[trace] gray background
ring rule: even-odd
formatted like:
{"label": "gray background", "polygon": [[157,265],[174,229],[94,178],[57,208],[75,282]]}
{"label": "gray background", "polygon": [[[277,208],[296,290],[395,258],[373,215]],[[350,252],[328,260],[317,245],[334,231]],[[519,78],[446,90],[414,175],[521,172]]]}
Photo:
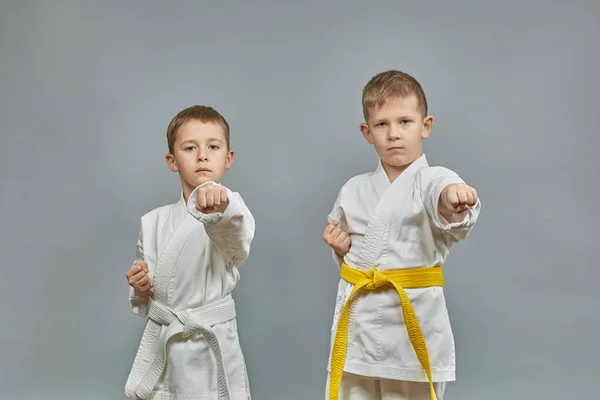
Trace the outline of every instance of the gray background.
{"label": "gray background", "polygon": [[337,275],[321,233],[339,187],[351,176],[375,168],[377,156],[359,134],[361,88],[376,72],[397,67],[415,75],[425,88],[437,124],[425,147],[430,163],[454,169],[479,192],[483,202],[482,216],[470,239],[454,248],[447,265],[447,296],[457,343],[458,381],[448,387],[446,399],[556,399],[597,397],[599,312],[597,224],[598,143],[600,5],[599,1],[481,2],[472,1],[386,2],[228,2],[80,2],[4,1],[0,6],[0,167],[1,187],[0,390],[2,399],[120,399],[144,323],[129,310],[125,272],[133,261],[140,214],[177,199],[181,186],[164,162],[166,125],[176,112],[191,104],[212,104],[230,120],[237,158],[224,183],[242,194],[257,219],[256,239],[236,293],[242,346],[246,354],[254,399],[322,399]]}

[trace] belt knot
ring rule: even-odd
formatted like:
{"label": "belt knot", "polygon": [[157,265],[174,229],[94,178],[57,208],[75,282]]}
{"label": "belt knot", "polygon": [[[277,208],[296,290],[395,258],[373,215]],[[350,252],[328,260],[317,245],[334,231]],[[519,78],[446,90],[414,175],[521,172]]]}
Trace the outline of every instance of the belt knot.
{"label": "belt knot", "polygon": [[371,281],[366,287],[368,289],[376,289],[385,285],[390,282],[388,278],[382,273],[376,269],[372,268],[365,273],[366,278]]}
{"label": "belt knot", "polygon": [[179,321],[183,326],[182,337],[186,338],[205,327],[201,320],[188,310],[182,310],[174,313]]}

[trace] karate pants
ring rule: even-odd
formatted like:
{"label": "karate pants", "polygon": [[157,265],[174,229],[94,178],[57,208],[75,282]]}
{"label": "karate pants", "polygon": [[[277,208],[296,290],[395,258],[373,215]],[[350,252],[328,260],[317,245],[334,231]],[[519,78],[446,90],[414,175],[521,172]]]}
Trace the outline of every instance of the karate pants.
{"label": "karate pants", "polygon": [[[373,378],[351,374],[344,372],[342,378],[338,400],[430,400],[429,382],[415,382]],[[443,400],[443,396],[447,382],[434,382],[433,384],[438,400]],[[325,399],[327,399],[329,388],[329,375],[328,373],[327,384],[327,390],[325,394]]]}

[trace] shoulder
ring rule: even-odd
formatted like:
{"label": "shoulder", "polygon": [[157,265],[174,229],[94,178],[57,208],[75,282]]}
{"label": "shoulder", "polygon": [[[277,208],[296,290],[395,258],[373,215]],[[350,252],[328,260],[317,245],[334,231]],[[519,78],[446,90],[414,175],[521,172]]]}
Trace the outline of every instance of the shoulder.
{"label": "shoulder", "polygon": [[458,177],[458,174],[454,171],[446,167],[442,166],[431,166],[427,165],[419,168],[416,172],[416,176],[418,180],[425,181],[435,180],[441,178],[451,178]]}
{"label": "shoulder", "polygon": [[418,169],[415,178],[415,189],[419,191],[423,195],[426,193],[433,193],[436,198],[445,186],[452,184],[464,183],[463,179],[454,171],[452,169],[442,166],[425,166]]}
{"label": "shoulder", "polygon": [[347,193],[354,192],[359,189],[365,185],[369,184],[374,173],[375,172],[369,172],[365,173],[359,174],[348,179],[342,186],[340,190],[340,195],[342,192]]}
{"label": "shoulder", "polygon": [[173,204],[169,204],[157,207],[143,214],[141,218],[143,220],[154,220],[161,217],[165,215],[169,215],[176,207],[177,203],[171,203]]}

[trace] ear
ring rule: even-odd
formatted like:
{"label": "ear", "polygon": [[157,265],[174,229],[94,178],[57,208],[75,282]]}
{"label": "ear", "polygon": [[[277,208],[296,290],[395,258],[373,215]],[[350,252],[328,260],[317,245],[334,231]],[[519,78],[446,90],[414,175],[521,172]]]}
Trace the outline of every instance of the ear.
{"label": "ear", "polygon": [[434,117],[431,115],[429,115],[424,118],[423,123],[423,127],[422,138],[425,139],[429,137],[431,133],[433,125],[434,125]]}
{"label": "ear", "polygon": [[174,172],[178,172],[178,168],[174,157],[171,153],[167,153],[169,154],[166,154],[165,159],[170,170]]}
{"label": "ear", "polygon": [[369,144],[373,144],[373,139],[370,132],[368,125],[365,123],[361,123],[360,126],[360,130],[363,135]]}
{"label": "ear", "polygon": [[232,166],[234,159],[235,152],[233,150],[229,150],[227,156],[225,166],[226,170],[230,169]]}

